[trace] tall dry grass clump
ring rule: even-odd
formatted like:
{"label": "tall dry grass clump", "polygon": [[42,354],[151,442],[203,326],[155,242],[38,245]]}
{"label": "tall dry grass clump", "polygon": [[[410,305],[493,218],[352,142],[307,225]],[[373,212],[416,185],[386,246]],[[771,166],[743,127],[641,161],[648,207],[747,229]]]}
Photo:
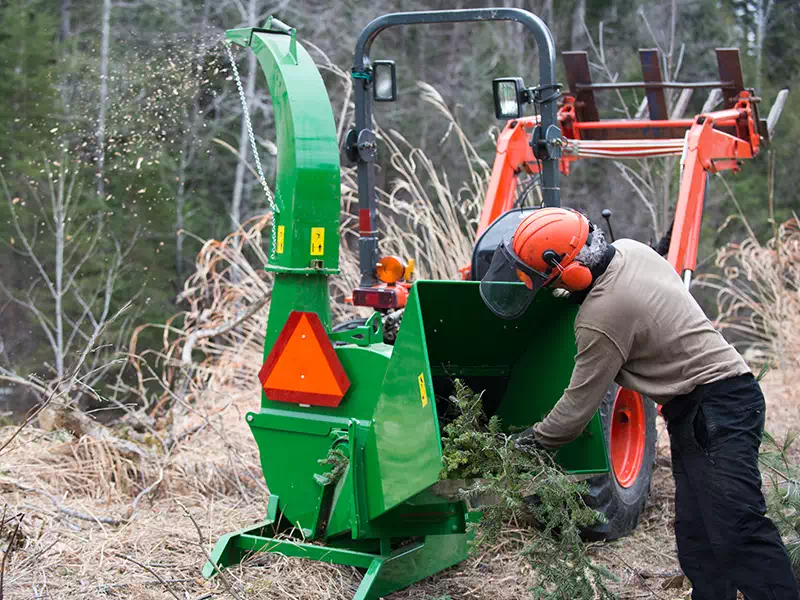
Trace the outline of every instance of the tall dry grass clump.
{"label": "tall dry grass clump", "polygon": [[796,216],[774,227],[774,236],[762,245],[752,232],[742,243],[728,244],[718,250],[716,263],[723,273],[705,276],[701,281],[702,285],[715,290],[718,316],[715,323],[718,328],[731,333],[731,339],[746,347],[748,355],[757,363],[778,365],[786,381],[800,372],[800,222]]}

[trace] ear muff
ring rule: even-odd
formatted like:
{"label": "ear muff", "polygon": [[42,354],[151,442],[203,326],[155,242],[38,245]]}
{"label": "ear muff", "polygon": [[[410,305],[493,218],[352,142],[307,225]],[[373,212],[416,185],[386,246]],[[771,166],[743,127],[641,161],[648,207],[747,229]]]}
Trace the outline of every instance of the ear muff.
{"label": "ear muff", "polygon": [[570,290],[575,292],[584,290],[590,286],[592,282],[592,275],[590,269],[579,263],[573,262],[562,269],[560,280]]}
{"label": "ear muff", "polygon": [[550,280],[552,281],[556,276],[560,278],[561,283],[567,287],[570,291],[580,291],[584,290],[590,286],[592,282],[592,275],[590,270],[582,264],[576,262],[572,262],[564,267],[560,266],[560,261],[564,259],[564,255],[560,255],[551,249],[547,249],[543,254],[543,260],[549,264],[559,272]]}

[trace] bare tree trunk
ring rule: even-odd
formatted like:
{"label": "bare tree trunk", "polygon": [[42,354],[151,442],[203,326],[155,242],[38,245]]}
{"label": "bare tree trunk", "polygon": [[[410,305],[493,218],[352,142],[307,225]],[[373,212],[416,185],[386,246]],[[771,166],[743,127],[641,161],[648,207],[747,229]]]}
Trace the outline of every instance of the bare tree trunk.
{"label": "bare tree trunk", "polygon": [[553,0],[545,0],[543,8],[543,19],[548,26],[555,27],[554,18],[553,19],[554,9]]}
{"label": "bare tree trunk", "polygon": [[[175,266],[180,285],[182,282],[184,261],[183,257],[184,235],[183,237],[185,198],[187,171],[192,161],[193,151],[193,145],[197,143],[196,139],[201,118],[199,114],[201,110],[200,101],[201,89],[199,85],[193,99],[189,123],[182,146],[182,151],[179,164],[178,185],[176,193],[176,245]],[[194,67],[201,67],[206,48],[207,31],[209,23],[210,0],[204,0],[203,7],[203,15],[200,28],[200,40],[199,49]]]}
{"label": "bare tree trunk", "polygon": [[183,145],[179,164],[178,185],[176,193],[176,249],[175,266],[178,279],[178,285],[182,284],[183,268],[183,241],[185,193],[186,181],[186,172],[188,165],[189,145],[191,142],[191,136],[194,131],[194,127],[190,127],[190,134],[187,134],[189,144],[185,143]]}
{"label": "bare tree trunk", "polygon": [[60,38],[62,42],[66,41],[70,35],[71,27],[71,0],[61,0],[60,7]]}
{"label": "bare tree trunk", "polygon": [[571,50],[577,50],[582,47],[581,40],[584,35],[584,28],[586,8],[586,0],[577,0],[574,9],[571,30]]}
{"label": "bare tree trunk", "polygon": [[102,198],[105,194],[104,185],[105,139],[106,104],[108,92],[108,75],[110,28],[110,18],[112,6],[111,0],[103,0],[102,30],[101,37],[100,80],[99,109],[96,135],[97,141],[97,156],[96,165],[97,187],[97,195]]}
{"label": "bare tree trunk", "polygon": [[55,290],[54,289],[55,312],[54,316],[56,333],[56,344],[57,348],[55,354],[56,371],[59,379],[64,377],[64,328],[63,297],[64,293],[63,286],[65,231],[66,220],[65,191],[65,182],[66,172],[62,171],[59,179],[57,192],[51,196],[53,200],[53,213],[56,245],[55,250],[55,270],[54,274]]}
{"label": "bare tree trunk", "polygon": [[[243,206],[244,180],[246,172],[246,165],[249,154],[249,138],[245,119],[243,115],[241,122],[239,141],[239,149],[240,159],[237,164],[231,210],[232,226],[234,230],[238,227],[246,210],[246,206]],[[245,94],[248,105],[252,105],[257,75],[257,62],[255,53],[247,52],[248,58],[247,80],[245,86]],[[248,6],[247,23],[254,23],[257,16],[257,0],[249,0]]]}
{"label": "bare tree trunk", "polygon": [[763,69],[763,45],[767,30],[768,21],[776,0],[757,0],[755,49],[756,53],[756,89],[760,91]]}

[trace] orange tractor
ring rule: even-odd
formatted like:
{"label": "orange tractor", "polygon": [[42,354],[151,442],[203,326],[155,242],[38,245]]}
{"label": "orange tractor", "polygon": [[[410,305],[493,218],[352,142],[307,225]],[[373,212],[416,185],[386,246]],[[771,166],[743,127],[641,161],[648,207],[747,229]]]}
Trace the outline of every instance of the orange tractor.
{"label": "orange tractor", "polygon": [[[689,287],[696,263],[708,175],[723,170],[739,171],[743,160],[755,157],[773,132],[789,90],[781,91],[767,119],[759,119],[756,93],[744,87],[738,49],[716,49],[719,80],[688,83],[663,81],[658,50],[640,50],[643,82],[592,83],[587,52],[563,52],[569,89],[562,96],[559,84],[527,89],[521,77],[494,79],[495,116],[507,122],[497,141],[497,151],[477,230],[471,264],[461,270],[462,279],[481,280],[500,241],[516,229],[521,220],[539,206],[524,206],[531,185],[520,186],[520,177],[526,175],[534,186],[539,181],[544,157],[549,157],[552,168],[553,147],[559,147],[558,171],[568,176],[572,162],[586,158],[634,159],[681,156],[680,190],[672,226],[656,248],[670,262]],[[611,468],[609,473],[590,478],[588,503],[607,516],[607,522],[586,533],[593,539],[614,539],[631,532],[636,526],[648,497],[655,453],[655,405],[634,392],[612,385],[600,410]],[[410,288],[403,261],[394,257],[379,258],[374,230],[362,225],[362,282],[353,294],[353,303],[387,312],[385,330],[398,323]],[[645,89],[648,118],[601,120],[595,95],[596,91],[631,88]],[[693,90],[698,89],[721,90],[722,109],[686,118],[669,118],[665,93],[667,89]],[[561,129],[559,139],[548,139],[541,116],[523,116],[524,104],[538,105],[559,97],[557,121]],[[374,62],[375,90],[385,90],[386,96],[375,100],[395,100],[396,88],[394,64],[389,61]],[[549,194],[543,188],[541,204],[547,207]],[[610,211],[603,211],[612,238]]]}

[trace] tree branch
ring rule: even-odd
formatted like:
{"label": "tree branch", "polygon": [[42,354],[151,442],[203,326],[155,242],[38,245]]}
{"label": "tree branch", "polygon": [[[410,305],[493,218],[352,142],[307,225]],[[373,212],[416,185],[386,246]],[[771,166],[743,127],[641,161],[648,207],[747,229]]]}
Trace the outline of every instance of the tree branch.
{"label": "tree branch", "polygon": [[52,295],[55,299],[56,293],[52,282],[49,278],[42,264],[36,255],[30,243],[28,238],[22,230],[19,221],[12,199],[4,178],[0,172],[0,181],[5,192],[12,217],[12,221],[15,229],[20,237],[29,259],[33,262]]}
{"label": "tree branch", "polygon": [[197,341],[222,334],[234,328],[252,316],[266,304],[270,297],[269,293],[264,295],[245,309],[239,312],[234,318],[215,327],[197,330],[191,333],[187,338],[182,351],[181,358],[183,363],[188,365],[192,363],[191,354],[194,347]]}
{"label": "tree branch", "polygon": [[182,600],[172,589],[169,585],[156,571],[145,565],[126,555],[114,553],[112,555],[130,562],[140,567],[156,578],[176,600]]}
{"label": "tree branch", "polygon": [[61,505],[55,496],[40,488],[28,486],[7,478],[0,479],[0,484],[6,484],[25,492],[31,492],[44,496],[50,500],[58,511],[71,517],[85,521],[94,522],[116,526],[122,524],[124,520],[111,517],[99,517],[74,510]]}
{"label": "tree branch", "polygon": [[237,600],[241,600],[240,596],[235,591],[225,575],[213,561],[205,546],[205,540],[202,531],[194,518],[185,506],[181,502],[176,500],[176,503],[183,509],[184,513],[190,520],[194,526],[198,534],[199,540],[198,546],[200,547],[209,562],[214,568],[215,572],[219,575],[221,581],[228,592],[232,596]]}

